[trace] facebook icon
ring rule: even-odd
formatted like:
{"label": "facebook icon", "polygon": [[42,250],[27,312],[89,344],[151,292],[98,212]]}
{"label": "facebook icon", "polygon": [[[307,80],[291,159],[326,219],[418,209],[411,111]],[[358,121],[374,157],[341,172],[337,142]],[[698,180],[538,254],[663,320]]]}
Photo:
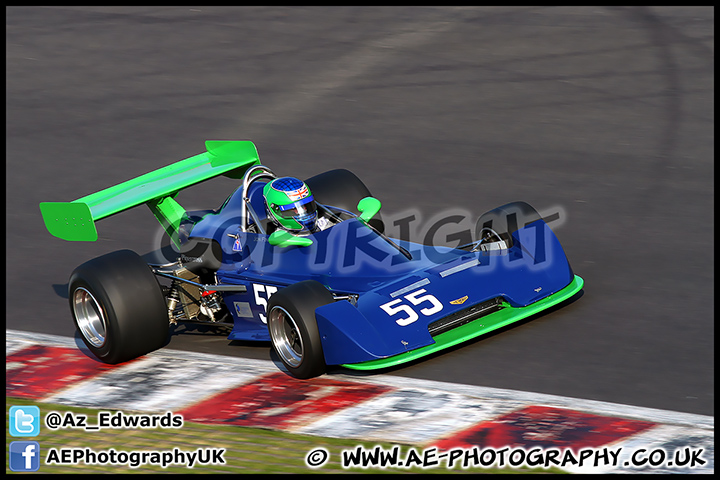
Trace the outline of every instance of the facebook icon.
{"label": "facebook icon", "polygon": [[9,466],[11,471],[20,472],[27,472],[38,471],[40,464],[40,447],[38,443],[33,441],[15,441],[10,443],[9,452]]}

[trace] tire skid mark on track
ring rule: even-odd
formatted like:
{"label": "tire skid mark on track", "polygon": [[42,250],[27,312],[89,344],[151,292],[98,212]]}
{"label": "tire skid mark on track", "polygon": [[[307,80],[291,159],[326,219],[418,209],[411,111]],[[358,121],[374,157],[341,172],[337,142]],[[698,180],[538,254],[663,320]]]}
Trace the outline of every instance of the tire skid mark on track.
{"label": "tire skid mark on track", "polygon": [[[65,405],[143,412],[172,411],[193,422],[260,427],[311,435],[437,447],[443,449],[462,447],[564,448],[603,447],[622,448],[624,456],[618,467],[567,467],[572,473],[714,473],[714,417],[679,413],[514,391],[410,379],[385,375],[362,377],[347,375],[326,376],[304,381],[291,377],[271,362],[163,349],[132,361],[117,365],[106,365],[94,359],[71,338],[9,330],[6,334],[6,395]],[[630,449],[664,449],[670,456],[674,450],[687,447],[704,449],[705,465],[695,469],[663,467],[641,469],[623,466]]]}

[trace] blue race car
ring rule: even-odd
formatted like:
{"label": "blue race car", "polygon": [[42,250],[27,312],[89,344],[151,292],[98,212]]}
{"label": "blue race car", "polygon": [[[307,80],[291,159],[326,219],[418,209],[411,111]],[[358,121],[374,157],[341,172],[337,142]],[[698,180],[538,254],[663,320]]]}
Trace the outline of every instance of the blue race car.
{"label": "blue race car", "polygon": [[[161,264],[148,263],[130,249],[112,252],[76,267],[69,280],[69,303],[75,325],[90,351],[104,362],[114,364],[134,359],[166,345],[172,324],[195,322],[231,326],[230,340],[269,342],[291,375],[304,379],[324,374],[327,365],[341,365],[350,369],[373,370],[402,364],[474,338],[547,309],[572,297],[583,288],[583,280],[574,274],[558,240],[540,215],[526,203],[516,202],[492,210],[478,218],[475,241],[454,248],[424,245],[385,236],[379,204],[359,178],[343,168],[305,179],[327,228],[299,236],[275,226],[262,190],[279,176],[261,163],[252,141],[207,141],[205,152],[71,202],[44,202],[39,205],[47,228],[52,235],[71,241],[97,240],[96,221],[144,203],[164,227],[176,256]],[[236,179],[239,185],[218,209],[187,212],[174,198],[180,190],[220,175]]]}

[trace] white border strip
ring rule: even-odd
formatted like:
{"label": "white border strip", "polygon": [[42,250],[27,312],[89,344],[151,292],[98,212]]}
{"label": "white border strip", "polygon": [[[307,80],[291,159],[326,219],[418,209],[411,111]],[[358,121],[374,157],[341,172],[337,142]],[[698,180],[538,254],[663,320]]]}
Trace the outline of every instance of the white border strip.
{"label": "white border strip", "polygon": [[[626,417],[663,424],[691,427],[714,431],[714,416],[709,416],[597,401],[572,398],[546,394],[488,387],[474,386],[429,380],[425,380],[381,374],[377,375],[362,375],[338,374],[331,377],[361,383],[371,383],[391,386],[397,388],[411,388],[444,391],[478,398],[568,408],[603,415]],[[250,365],[253,369],[270,372],[277,371],[281,368],[271,361],[167,349],[162,349],[147,355],[171,358],[180,357],[186,360],[195,359],[204,363],[217,362],[225,365],[234,363],[240,368]],[[16,347],[15,342],[35,344],[64,346],[84,349],[84,345],[79,345],[75,338],[12,330],[6,330],[6,352],[11,353]]]}
{"label": "white border strip", "polygon": [[[445,391],[475,397],[512,402],[518,402],[536,405],[551,406],[571,409],[616,417],[622,417],[667,424],[714,430],[714,417],[688,413],[671,411],[599,401],[564,397],[555,395],[479,386],[474,386],[445,382],[384,375],[378,375],[361,380],[402,388],[416,388]],[[346,379],[354,380],[353,378],[342,375]]]}

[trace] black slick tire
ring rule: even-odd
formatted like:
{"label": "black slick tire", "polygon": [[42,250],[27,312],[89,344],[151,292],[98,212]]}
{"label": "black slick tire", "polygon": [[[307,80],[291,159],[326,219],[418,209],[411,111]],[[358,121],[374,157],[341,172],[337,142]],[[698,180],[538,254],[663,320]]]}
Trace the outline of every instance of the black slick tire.
{"label": "black slick tire", "polygon": [[[344,169],[335,169],[314,176],[305,180],[317,202],[326,205],[334,206],[358,214],[357,206],[360,200],[366,197],[372,196],[366,185],[351,171]],[[368,222],[378,231],[383,232],[384,226],[380,214],[378,214]]]}
{"label": "black slick tire", "polygon": [[315,315],[315,308],[334,302],[332,294],[319,282],[312,280],[305,280],[279,290],[270,297],[267,310],[268,326],[273,347],[275,352],[291,375],[297,378],[304,379],[315,377],[325,373],[326,367],[322,346]]}
{"label": "black slick tire", "polygon": [[169,334],[169,322],[165,299],[160,286],[150,268],[138,254],[129,250],[120,250],[93,259],[77,267],[70,276],[68,297],[73,320],[86,346],[100,360],[109,364],[121,363],[144,355],[165,345]]}

